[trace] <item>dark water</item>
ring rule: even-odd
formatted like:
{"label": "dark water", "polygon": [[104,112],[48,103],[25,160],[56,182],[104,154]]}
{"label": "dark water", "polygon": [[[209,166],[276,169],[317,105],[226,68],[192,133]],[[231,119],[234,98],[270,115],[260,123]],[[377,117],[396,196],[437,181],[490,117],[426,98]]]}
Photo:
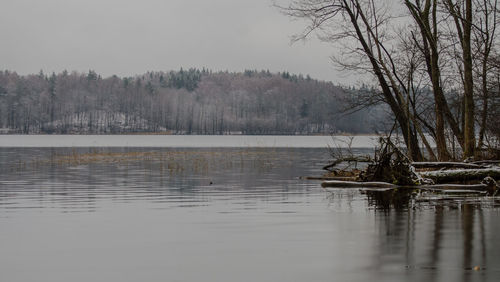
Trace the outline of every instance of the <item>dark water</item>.
{"label": "dark water", "polygon": [[[299,180],[300,176],[318,175],[328,157],[325,149],[275,148],[214,148],[210,149],[100,148],[0,148],[0,281],[270,281],[500,281],[499,209],[494,201],[479,203],[452,202],[446,205],[422,204],[396,209],[384,209],[371,199],[355,190],[339,190],[333,194],[323,191],[318,182]],[[479,265],[481,270],[472,270]]]}

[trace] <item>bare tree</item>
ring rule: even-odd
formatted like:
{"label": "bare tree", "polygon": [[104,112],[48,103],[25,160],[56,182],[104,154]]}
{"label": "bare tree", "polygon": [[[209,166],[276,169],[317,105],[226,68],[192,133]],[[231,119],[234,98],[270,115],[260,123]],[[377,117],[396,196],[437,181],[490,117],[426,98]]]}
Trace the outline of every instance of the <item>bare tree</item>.
{"label": "bare tree", "polygon": [[461,58],[463,66],[463,83],[464,105],[464,123],[463,127],[464,141],[463,148],[465,157],[473,157],[475,149],[475,118],[474,114],[475,110],[474,95],[473,63],[472,56],[472,37],[473,15],[473,9],[472,0],[444,0],[444,6],[454,21],[456,30],[456,36],[459,40],[462,51]]}
{"label": "bare tree", "polygon": [[410,155],[415,160],[421,160],[423,157],[419,147],[417,135],[411,124],[413,120],[408,116],[407,101],[401,90],[406,87],[396,71],[396,67],[391,49],[391,38],[386,27],[394,19],[389,12],[391,3],[371,0],[334,0],[330,1],[318,0],[296,0],[286,7],[277,5],[284,13],[292,17],[307,19],[309,24],[302,34],[296,37],[296,40],[305,38],[315,31],[319,32],[322,39],[334,43],[340,44],[345,54],[349,55],[350,61],[345,58],[334,60],[343,68],[360,71],[366,71],[374,75],[377,80],[382,97],[390,108],[401,130]]}
{"label": "bare tree", "polygon": [[439,160],[446,160],[450,158],[446,143],[445,132],[445,118],[449,124],[460,145],[463,146],[463,134],[455,118],[452,114],[442,88],[442,83],[440,63],[440,56],[441,52],[440,45],[440,33],[438,29],[439,21],[437,14],[438,12],[438,0],[405,0],[404,2],[417,25],[419,29],[418,35],[414,33],[410,34],[418,48],[422,53],[425,60],[426,69],[430,79],[434,95],[435,115],[435,137]]}
{"label": "bare tree", "polygon": [[478,148],[482,148],[484,143],[485,135],[487,127],[487,123],[489,108],[490,93],[491,83],[489,82],[491,79],[495,80],[495,77],[491,75],[495,67],[490,58],[495,46],[497,27],[497,21],[498,1],[476,0],[477,12],[478,10],[475,28],[473,29],[474,33],[474,42],[478,51],[479,65],[477,72],[480,78],[481,84],[480,88],[482,104],[478,145]]}

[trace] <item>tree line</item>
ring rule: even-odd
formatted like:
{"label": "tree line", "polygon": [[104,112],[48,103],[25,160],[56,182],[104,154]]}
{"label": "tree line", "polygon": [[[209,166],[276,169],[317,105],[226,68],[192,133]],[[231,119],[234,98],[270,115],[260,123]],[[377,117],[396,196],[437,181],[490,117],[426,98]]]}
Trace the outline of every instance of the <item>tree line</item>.
{"label": "tree line", "polygon": [[109,134],[135,132],[165,132],[175,134],[318,134],[341,133],[370,133],[384,128],[385,112],[384,107],[362,110],[348,115],[343,111],[358,90],[339,87],[329,82],[314,80],[309,76],[295,75],[288,72],[274,73],[267,71],[246,70],[240,73],[230,72],[213,72],[208,69],[192,69],[166,72],[151,72],[132,77],[113,76],[105,78],[91,70],[87,73],[69,72],[46,74],[19,75],[11,71],[0,71],[0,128],[3,132],[29,134],[38,133]]}

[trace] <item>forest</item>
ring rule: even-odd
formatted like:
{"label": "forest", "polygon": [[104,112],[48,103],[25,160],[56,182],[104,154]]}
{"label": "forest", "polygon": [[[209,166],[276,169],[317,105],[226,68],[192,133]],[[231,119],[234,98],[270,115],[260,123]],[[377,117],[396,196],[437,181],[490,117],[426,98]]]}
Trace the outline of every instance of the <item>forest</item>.
{"label": "forest", "polygon": [[290,74],[289,72],[273,73],[266,71],[246,70],[242,72],[214,72],[210,70],[190,68],[166,72],[150,72],[132,77],[111,76],[104,78],[93,70],[83,73],[64,71],[60,73],[23,75],[8,70],[0,71],[0,132],[22,134],[102,134],[139,133],[190,134],[303,134],[374,133],[386,127],[387,112],[383,106],[351,111],[351,103],[357,99],[357,93],[364,90],[336,86],[329,82],[315,80],[308,76]]}

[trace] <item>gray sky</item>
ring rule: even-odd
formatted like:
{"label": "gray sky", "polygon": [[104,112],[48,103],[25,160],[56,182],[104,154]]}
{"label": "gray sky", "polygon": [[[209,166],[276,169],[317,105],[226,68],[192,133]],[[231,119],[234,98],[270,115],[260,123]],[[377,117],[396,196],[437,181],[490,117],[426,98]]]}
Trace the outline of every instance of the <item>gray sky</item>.
{"label": "gray sky", "polygon": [[139,74],[149,70],[172,70],[191,67],[205,67],[215,70],[241,71],[245,69],[268,69],[274,72],[285,70],[295,73],[309,74],[315,78],[343,83],[349,80],[345,77],[341,77],[328,60],[333,51],[331,47],[314,39],[290,45],[290,36],[304,28],[304,23],[293,21],[271,6],[272,0],[0,0],[0,35],[0,69],[14,70],[21,74],[36,73],[41,69],[47,72],[67,70],[87,71],[93,69],[106,76],[116,74],[121,76]]}

